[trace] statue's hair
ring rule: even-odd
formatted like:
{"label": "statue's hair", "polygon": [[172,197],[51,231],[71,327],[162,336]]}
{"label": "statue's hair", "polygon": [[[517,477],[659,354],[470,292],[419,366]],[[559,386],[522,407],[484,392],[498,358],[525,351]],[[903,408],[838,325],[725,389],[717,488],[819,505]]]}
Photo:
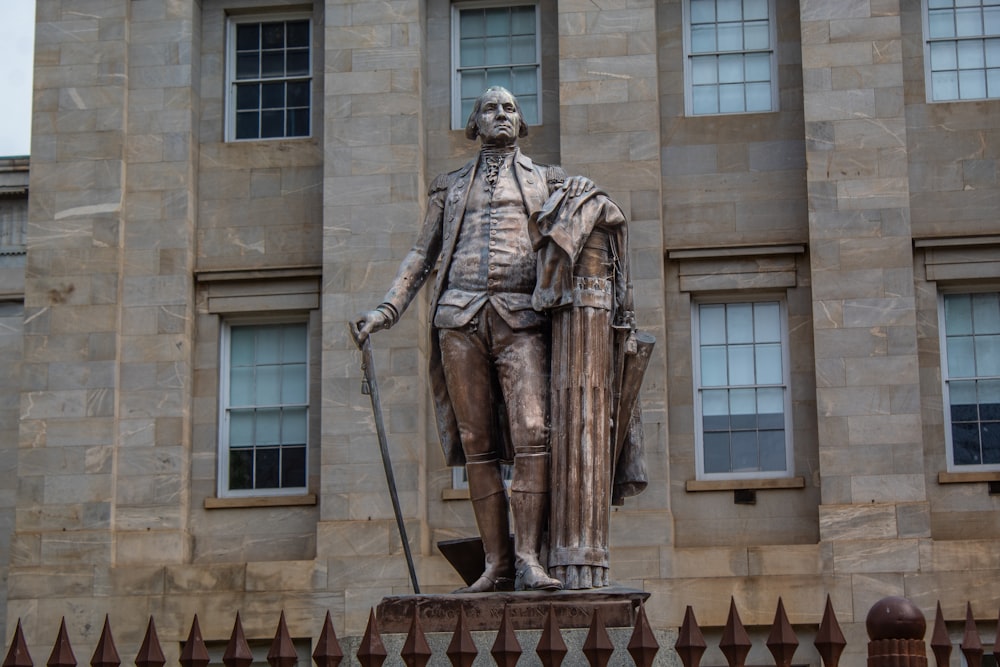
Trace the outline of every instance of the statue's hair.
{"label": "statue's hair", "polygon": [[465,130],[466,137],[470,140],[474,140],[479,137],[477,122],[477,117],[481,109],[483,101],[487,94],[491,93],[501,92],[505,93],[512,98],[515,108],[520,120],[519,125],[518,137],[522,138],[528,135],[528,127],[524,120],[524,116],[517,98],[508,90],[501,86],[492,86],[487,89],[475,100],[473,108],[469,116]]}

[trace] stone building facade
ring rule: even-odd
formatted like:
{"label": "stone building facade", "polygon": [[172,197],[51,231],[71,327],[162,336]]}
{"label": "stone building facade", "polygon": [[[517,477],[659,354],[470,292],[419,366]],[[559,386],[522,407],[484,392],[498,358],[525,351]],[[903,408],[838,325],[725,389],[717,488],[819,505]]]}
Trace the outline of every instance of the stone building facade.
{"label": "stone building facade", "polygon": [[[206,639],[227,639],[238,610],[250,637],[269,638],[282,608],[293,636],[315,637],[328,609],[340,634],[360,634],[374,603],[410,589],[348,320],[377,303],[413,239],[432,177],[462,165],[475,150],[455,122],[460,74],[462,20],[526,5],[534,28],[529,90],[539,112],[522,147],[529,156],[591,177],[629,214],[634,288],[640,326],[659,339],[641,395],[650,488],[612,514],[612,578],[651,593],[646,609],[655,628],[676,629],[690,604],[704,627],[720,629],[733,598],[748,626],[768,625],[780,596],[794,625],[815,626],[828,594],[851,642],[845,664],[863,664],[864,616],[885,595],[906,595],[930,616],[939,600],[947,620],[963,620],[967,600],[985,627],[994,627],[1000,596],[1000,420],[994,394],[1000,255],[1000,8],[988,1],[956,8],[944,0],[533,0],[459,3],[446,0],[38,0],[27,234],[9,256],[0,243],[0,354],[8,371],[0,382],[0,536],[7,584],[0,597],[8,638],[19,618],[38,657],[63,616],[74,640],[91,646],[107,613],[123,655],[137,647],[150,614],[172,661],[196,613]],[[445,466],[436,440],[426,380],[428,314],[425,300],[374,340],[388,435],[422,590],[445,592],[461,583],[435,544],[476,533],[462,478]],[[279,54],[281,75],[241,70]],[[799,660],[819,664],[812,647],[802,646]]]}

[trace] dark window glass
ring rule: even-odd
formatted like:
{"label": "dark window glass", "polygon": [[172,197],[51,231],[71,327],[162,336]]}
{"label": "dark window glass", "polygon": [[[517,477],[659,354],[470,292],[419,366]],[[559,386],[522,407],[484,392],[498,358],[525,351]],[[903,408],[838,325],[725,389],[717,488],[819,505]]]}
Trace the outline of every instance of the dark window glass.
{"label": "dark window glass", "polygon": [[229,484],[231,489],[236,490],[247,490],[253,488],[253,451],[249,449],[245,450],[232,449],[229,455]]}
{"label": "dark window glass", "polygon": [[256,483],[255,488],[261,489],[274,488],[280,488],[280,478],[279,469],[280,450],[277,448],[259,448],[256,453]]}

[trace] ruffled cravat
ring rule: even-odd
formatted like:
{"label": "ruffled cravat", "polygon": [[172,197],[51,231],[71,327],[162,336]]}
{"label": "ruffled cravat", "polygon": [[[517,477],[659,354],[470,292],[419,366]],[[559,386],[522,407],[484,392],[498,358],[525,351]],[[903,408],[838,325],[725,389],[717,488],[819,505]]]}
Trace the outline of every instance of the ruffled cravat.
{"label": "ruffled cravat", "polygon": [[486,191],[492,194],[497,182],[500,169],[509,155],[513,153],[513,149],[505,149],[485,148],[481,150],[481,159],[480,163],[486,182]]}

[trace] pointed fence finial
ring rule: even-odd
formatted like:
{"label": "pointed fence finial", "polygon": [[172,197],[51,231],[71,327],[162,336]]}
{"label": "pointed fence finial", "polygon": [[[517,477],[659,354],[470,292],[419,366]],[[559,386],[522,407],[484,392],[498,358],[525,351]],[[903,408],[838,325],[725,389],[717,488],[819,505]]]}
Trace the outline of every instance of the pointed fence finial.
{"label": "pointed fence finial", "polygon": [[242,625],[240,614],[237,612],[232,633],[222,658],[223,663],[227,667],[250,667],[253,661],[253,655],[249,648]]}
{"label": "pointed fence finial", "polygon": [[935,620],[930,643],[935,659],[937,667],[948,667],[950,663],[950,658],[953,648],[944,620],[940,601],[937,601]]}
{"label": "pointed fence finial", "polygon": [[362,667],[381,667],[387,657],[387,652],[380,635],[374,609],[371,609],[367,626],[356,655]]}
{"label": "pointed fence finial", "polygon": [[470,667],[479,653],[468,628],[463,606],[459,606],[459,613],[452,639],[446,651],[449,659],[453,667]]}
{"label": "pointed fence finial", "polygon": [[746,658],[752,646],[752,642],[742,623],[735,604],[735,599],[731,597],[729,613],[719,646],[727,660],[729,667],[744,667]]}
{"label": "pointed fence finial", "polygon": [[544,667],[559,667],[569,649],[563,639],[556,617],[554,607],[550,604],[540,639],[536,648],[536,652]]}
{"label": "pointed fence finial", "polygon": [[847,642],[835,614],[829,593],[826,598],[824,613],[814,643],[823,661],[824,667],[838,667],[840,657],[843,652]]}
{"label": "pointed fence finial", "polygon": [[66,628],[64,616],[61,620],[60,626],[54,646],[47,663],[47,667],[76,667],[77,662],[72,650]]}
{"label": "pointed fence finial", "polygon": [[425,667],[431,658],[432,652],[428,643],[419,618],[419,605],[413,605],[411,623],[408,634],[404,642],[400,655],[407,667]]}
{"label": "pointed fence finial", "polygon": [[498,632],[490,653],[499,667],[515,667],[522,653],[522,648],[516,636],[510,616],[509,608],[505,603]]}
{"label": "pointed fence finial", "polygon": [[271,667],[294,667],[298,661],[298,656],[288,630],[283,609],[280,614],[278,625],[267,655],[267,661]]}
{"label": "pointed fence finial", "polygon": [[971,603],[967,602],[966,619],[963,637],[960,648],[966,660],[968,667],[981,667],[984,650],[980,639],[971,607]]}
{"label": "pointed fence finial", "polygon": [[119,667],[121,660],[113,639],[110,628],[109,617],[106,615],[101,634],[90,663],[92,667]]}
{"label": "pointed fence finial", "polygon": [[33,663],[23,633],[20,617],[17,622],[15,632],[10,647],[2,664],[2,667],[33,667]]}
{"label": "pointed fence finial", "polygon": [[197,614],[193,617],[193,622],[188,637],[183,646],[179,659],[180,664],[184,667],[206,667],[210,660],[201,632]]}
{"label": "pointed fence finial", "polygon": [[312,657],[316,667],[338,667],[343,658],[343,652],[336,635],[332,622],[331,614],[327,610],[324,622],[316,647],[313,652]]}
{"label": "pointed fence finial", "polygon": [[659,649],[659,645],[651,628],[642,602],[640,602],[632,634],[628,644],[627,649],[637,667],[650,667]]}
{"label": "pointed fence finial", "polygon": [[594,608],[590,626],[583,645],[582,651],[587,658],[591,667],[606,667],[614,651],[614,647],[606,628],[600,606]]}
{"label": "pointed fence finial", "polygon": [[776,611],[770,634],[766,642],[768,648],[774,658],[776,667],[790,667],[795,652],[798,646],[799,642],[789,621],[781,597],[779,597]]}

